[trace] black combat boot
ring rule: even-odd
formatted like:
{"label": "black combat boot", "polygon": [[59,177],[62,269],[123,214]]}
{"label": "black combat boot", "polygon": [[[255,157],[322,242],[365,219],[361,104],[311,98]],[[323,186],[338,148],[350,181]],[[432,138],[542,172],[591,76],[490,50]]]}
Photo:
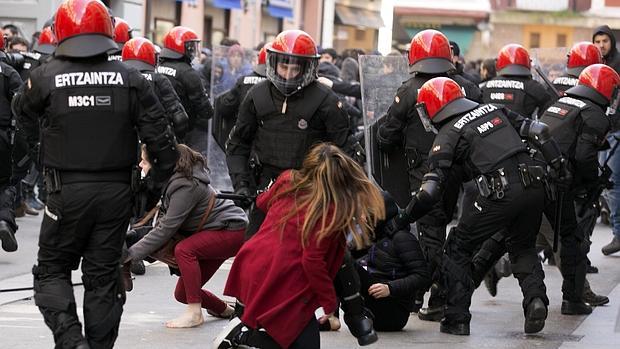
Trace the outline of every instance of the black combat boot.
{"label": "black combat boot", "polygon": [[364,308],[364,311],[360,314],[351,314],[351,312],[345,312],[344,317],[344,321],[347,325],[352,335],[357,338],[358,344],[361,346],[365,346],[374,343],[379,339],[373,327],[373,320],[374,316],[370,310]]}
{"label": "black combat boot", "polygon": [[14,230],[10,227],[8,223],[4,221],[0,221],[0,238],[3,250],[7,252],[13,252],[17,250],[18,246]]}
{"label": "black combat boot", "polygon": [[469,321],[461,322],[451,321],[445,318],[440,321],[440,332],[449,334],[458,335],[470,335],[470,325]]}
{"label": "black combat boot", "polygon": [[544,327],[547,316],[547,307],[544,303],[540,298],[534,298],[529,304],[526,309],[525,315],[524,332],[528,334],[540,332]]}
{"label": "black combat boot", "polygon": [[587,315],[592,313],[592,307],[582,301],[575,301],[563,300],[561,307],[561,314],[566,315]]}

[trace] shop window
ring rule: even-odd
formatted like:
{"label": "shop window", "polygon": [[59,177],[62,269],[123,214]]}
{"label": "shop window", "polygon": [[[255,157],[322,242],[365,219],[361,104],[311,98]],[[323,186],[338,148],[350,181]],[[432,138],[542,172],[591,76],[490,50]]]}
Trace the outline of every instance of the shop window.
{"label": "shop window", "polygon": [[557,34],[556,41],[556,47],[566,47],[567,43],[567,35],[565,34]]}
{"label": "shop window", "polygon": [[540,46],[540,33],[535,32],[531,32],[529,37],[530,47],[531,48],[539,48]]}

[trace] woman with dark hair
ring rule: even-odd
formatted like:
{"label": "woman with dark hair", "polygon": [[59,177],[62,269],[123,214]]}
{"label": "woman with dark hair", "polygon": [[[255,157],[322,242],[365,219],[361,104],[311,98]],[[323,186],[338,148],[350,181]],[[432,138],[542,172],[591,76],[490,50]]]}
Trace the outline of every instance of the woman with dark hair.
{"label": "woman with dark hair", "polygon": [[371,246],[366,255],[359,259],[356,265],[361,283],[361,292],[365,301],[365,305],[374,315],[373,327],[379,331],[397,331],[402,330],[408,321],[411,310],[414,305],[414,296],[418,290],[427,290],[431,283],[430,271],[417,238],[409,229],[394,229],[386,222],[398,215],[399,209],[395,201],[388,193],[384,192],[384,202],[386,214],[385,220],[380,221],[375,230],[376,242]]}
{"label": "woman with dark hair", "polygon": [[[175,292],[175,297],[178,301],[187,305],[186,311],[179,317],[166,323],[167,328],[184,328],[198,326],[204,322],[201,308],[205,308],[210,315],[225,318],[232,316],[233,308],[208,291],[201,288],[214,274],[226,259],[234,256],[240,248],[244,239],[243,235],[247,222],[247,217],[242,209],[234,205],[231,201],[215,198],[216,192],[211,186],[205,160],[201,154],[180,143],[177,147],[179,154],[174,173],[164,188],[159,216],[155,225],[145,236],[129,248],[126,263],[132,260],[141,260],[159,250],[177,233],[187,237],[176,245],[174,252],[180,275]],[[150,162],[143,148],[141,167],[145,173],[150,169]]]}

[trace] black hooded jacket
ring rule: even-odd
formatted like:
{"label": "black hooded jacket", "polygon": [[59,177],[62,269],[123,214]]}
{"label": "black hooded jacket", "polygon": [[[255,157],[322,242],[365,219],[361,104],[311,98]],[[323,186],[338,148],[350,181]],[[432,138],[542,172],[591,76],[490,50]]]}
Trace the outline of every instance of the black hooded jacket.
{"label": "black hooded jacket", "polygon": [[601,34],[605,34],[610,37],[611,44],[611,48],[608,54],[603,57],[605,64],[611,67],[620,74],[620,54],[616,46],[616,39],[611,29],[608,25],[603,25],[596,28],[593,33],[592,40],[594,43],[594,36]]}

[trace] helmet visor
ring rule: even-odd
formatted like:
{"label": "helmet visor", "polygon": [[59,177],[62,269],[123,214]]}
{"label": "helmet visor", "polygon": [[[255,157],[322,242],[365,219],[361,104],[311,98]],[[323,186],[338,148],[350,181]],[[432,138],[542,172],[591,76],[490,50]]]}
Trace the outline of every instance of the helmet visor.
{"label": "helmet visor", "polygon": [[185,53],[188,58],[192,61],[200,57],[201,42],[198,40],[193,40],[189,41],[186,41],[184,45],[185,47]]}
{"label": "helmet visor", "polygon": [[432,123],[429,116],[426,108],[425,103],[417,103],[415,107],[416,110],[419,118],[426,131],[427,132],[431,132],[437,134],[438,132],[437,130]]}
{"label": "helmet visor", "polygon": [[267,58],[266,76],[276,87],[276,88],[286,96],[292,95],[315,80],[317,75],[318,59],[311,57],[304,57],[294,56],[270,52]]}
{"label": "helmet visor", "polygon": [[616,86],[613,91],[609,106],[606,113],[608,116],[612,116],[616,114],[620,105],[620,90],[618,86]]}

